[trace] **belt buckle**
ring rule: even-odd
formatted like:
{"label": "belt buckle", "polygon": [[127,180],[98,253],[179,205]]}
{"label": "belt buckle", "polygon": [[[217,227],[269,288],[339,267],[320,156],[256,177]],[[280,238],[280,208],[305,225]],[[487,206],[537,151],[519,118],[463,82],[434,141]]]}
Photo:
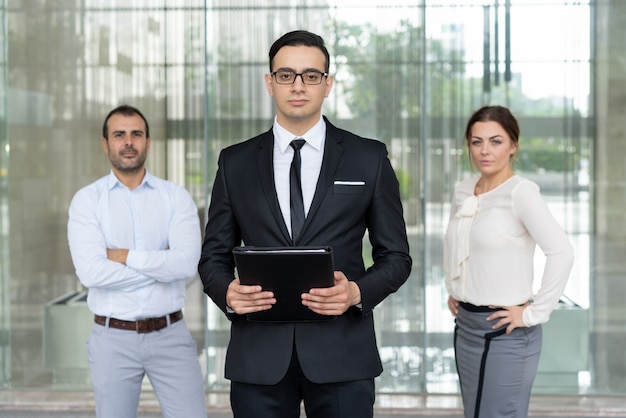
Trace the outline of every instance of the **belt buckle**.
{"label": "belt buckle", "polygon": [[154,331],[155,325],[153,320],[147,319],[145,320],[136,320],[135,323],[135,329],[137,333],[149,333],[153,331]]}

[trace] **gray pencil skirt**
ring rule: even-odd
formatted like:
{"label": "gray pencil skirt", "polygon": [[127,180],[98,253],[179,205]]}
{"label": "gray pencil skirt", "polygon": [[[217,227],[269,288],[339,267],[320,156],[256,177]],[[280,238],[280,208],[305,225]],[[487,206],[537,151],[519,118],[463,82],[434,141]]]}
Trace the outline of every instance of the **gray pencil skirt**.
{"label": "gray pencil skirt", "polygon": [[540,325],[527,328],[517,328],[509,335],[505,334],[506,327],[495,330],[491,328],[496,321],[485,320],[493,311],[486,307],[478,307],[463,303],[457,315],[454,339],[456,362],[466,418],[527,418],[531,390],[537,371],[542,342],[542,330]]}

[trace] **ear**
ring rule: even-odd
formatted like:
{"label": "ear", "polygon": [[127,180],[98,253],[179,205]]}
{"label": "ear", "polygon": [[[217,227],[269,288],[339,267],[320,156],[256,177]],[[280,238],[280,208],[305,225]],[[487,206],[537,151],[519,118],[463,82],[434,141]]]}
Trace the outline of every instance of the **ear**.
{"label": "ear", "polygon": [[512,160],[514,158],[517,151],[517,143],[512,143],[510,153],[509,159]]}
{"label": "ear", "polygon": [[329,95],[333,86],[334,82],[334,78],[332,75],[328,75],[326,78],[325,85],[325,93],[324,97],[327,98]]}
{"label": "ear", "polygon": [[273,82],[272,75],[268,73],[269,74],[265,74],[264,80],[265,78],[265,85],[268,92],[270,96],[273,96]]}
{"label": "ear", "polygon": [[104,153],[108,155],[109,150],[109,146],[108,141],[107,139],[103,137],[101,141],[104,152]]}

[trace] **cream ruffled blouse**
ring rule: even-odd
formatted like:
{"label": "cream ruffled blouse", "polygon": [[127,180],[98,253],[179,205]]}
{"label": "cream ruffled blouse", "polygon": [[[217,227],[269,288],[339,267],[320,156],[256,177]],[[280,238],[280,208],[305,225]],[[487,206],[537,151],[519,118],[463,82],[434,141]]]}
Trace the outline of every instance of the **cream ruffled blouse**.
{"label": "cream ruffled blouse", "polygon": [[[573,264],[573,249],[562,228],[552,215],[536,184],[531,181],[515,175],[494,189],[479,195],[474,195],[474,189],[479,177],[474,177],[464,180],[456,186],[445,242],[444,261],[446,287],[450,295],[458,300],[478,305],[513,306],[532,300],[532,304],[524,312],[524,323],[529,326],[546,322],[563,292]],[[533,296],[534,264],[534,251],[537,245],[547,257],[538,292]]]}

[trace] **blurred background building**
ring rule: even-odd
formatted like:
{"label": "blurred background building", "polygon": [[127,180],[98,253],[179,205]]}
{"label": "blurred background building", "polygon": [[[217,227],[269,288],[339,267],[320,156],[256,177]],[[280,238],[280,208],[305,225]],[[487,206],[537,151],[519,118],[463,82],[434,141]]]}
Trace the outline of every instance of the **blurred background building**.
{"label": "blurred background building", "polygon": [[[91,391],[84,343],[93,319],[85,305],[85,292],[75,275],[66,240],[67,207],[76,190],[109,172],[109,163],[100,146],[102,120],[110,109],[124,102],[141,108],[151,124],[152,148],[147,164],[149,171],[185,186],[193,196],[204,222],[219,150],[270,128],[275,110],[263,84],[271,42],[287,31],[304,28],[323,35],[331,53],[331,72],[337,80],[323,112],[337,125],[386,143],[400,182],[414,265],[409,282],[376,309],[378,341],[386,370],[376,383],[380,394],[459,394],[452,348],[453,319],[447,309],[442,266],[442,242],[453,184],[471,173],[463,138],[465,122],[473,111],[486,103],[510,106],[523,127],[516,172],[535,180],[576,248],[576,262],[562,302],[544,329],[545,342],[535,393],[585,396],[626,394],[626,33],[626,2],[615,0],[340,0],[0,0],[0,388],[7,390]],[[209,303],[197,278],[189,282],[186,319],[197,340],[209,394],[229,391],[222,369],[229,330],[228,320]],[[537,251],[538,278],[544,256]]]}

